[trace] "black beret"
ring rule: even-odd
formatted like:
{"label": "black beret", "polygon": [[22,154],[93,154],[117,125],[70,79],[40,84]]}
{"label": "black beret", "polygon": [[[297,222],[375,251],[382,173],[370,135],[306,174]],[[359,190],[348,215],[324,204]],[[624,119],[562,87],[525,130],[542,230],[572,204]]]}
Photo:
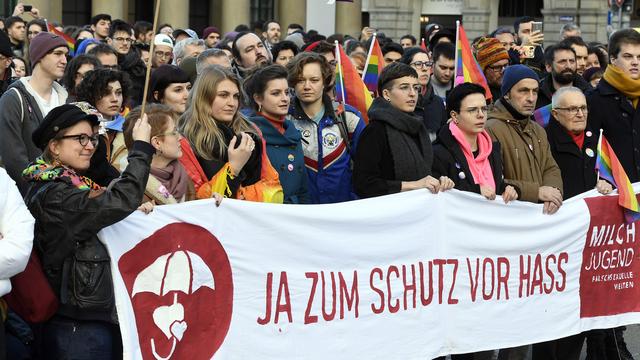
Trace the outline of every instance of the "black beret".
{"label": "black beret", "polygon": [[89,114],[79,108],[78,106],[70,104],[66,104],[57,107],[51,110],[44,119],[42,123],[38,127],[32,134],[32,140],[36,146],[43,150],[51,139],[55,138],[60,131],[75,125],[79,122],[85,120],[90,122],[93,127],[99,125],[99,121],[97,116],[93,114]]}

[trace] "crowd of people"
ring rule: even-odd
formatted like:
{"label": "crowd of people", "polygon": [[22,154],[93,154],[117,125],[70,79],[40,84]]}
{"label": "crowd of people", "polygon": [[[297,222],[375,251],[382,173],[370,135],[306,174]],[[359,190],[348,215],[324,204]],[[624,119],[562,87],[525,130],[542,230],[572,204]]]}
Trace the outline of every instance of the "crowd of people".
{"label": "crowd of people", "polygon": [[[478,84],[466,83],[454,86],[455,32],[433,23],[425,28],[426,49],[410,33],[396,40],[377,32],[385,62],[366,124],[363,115],[351,105],[336,102],[334,92],[336,59],[334,41],[341,43],[356,69],[363,72],[374,29],[365,26],[358,38],[340,34],[326,36],[291,23],[284,34],[278,21],[265,21],[260,28],[241,25],[227,34],[212,25],[201,33],[161,23],[154,34],[152,23],[138,21],[133,25],[105,14],[95,15],[87,26],[55,26],[75,40],[73,50],[65,39],[49,31],[38,10],[17,4],[14,15],[3,20],[0,41],[0,187],[0,296],[11,294],[11,279],[27,268],[30,277],[46,279],[40,293],[52,292],[57,302],[52,313],[36,321],[17,310],[8,295],[0,300],[0,359],[110,359],[122,356],[108,252],[96,233],[137,211],[152,212],[155,206],[215,197],[217,205],[225,198],[285,204],[328,204],[421,189],[436,193],[454,188],[477,193],[494,202],[498,194],[506,204],[515,200],[543,204],[542,211],[551,216],[562,207],[563,200],[594,188],[606,195],[614,188],[595,173],[596,147],[602,129],[632,183],[640,180],[640,33],[628,28],[615,32],[607,44],[585,43],[576,25],[564,26],[557,44],[543,48],[544,33],[532,30],[533,17],[518,18],[513,28],[502,27],[473,41],[473,53],[487,80],[490,93]],[[531,346],[534,359],[578,359],[586,339],[588,359],[632,359],[623,339],[623,328],[597,330]],[[529,346],[500,350],[498,359],[526,359]],[[534,111],[551,103],[551,117],[545,128],[533,120]],[[493,351],[453,355],[452,359],[492,359]],[[143,100],[147,65],[152,67],[147,96]],[[28,23],[20,15],[34,17]]]}

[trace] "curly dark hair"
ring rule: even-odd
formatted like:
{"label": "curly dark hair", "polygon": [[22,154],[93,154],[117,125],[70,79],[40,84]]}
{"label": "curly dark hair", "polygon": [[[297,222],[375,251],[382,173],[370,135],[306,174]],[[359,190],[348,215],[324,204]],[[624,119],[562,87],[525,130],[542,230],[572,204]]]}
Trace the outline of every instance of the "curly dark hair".
{"label": "curly dark hair", "polygon": [[62,79],[62,85],[68,90],[69,95],[76,96],[76,90],[75,81],[77,73],[81,66],[85,64],[89,64],[93,65],[95,70],[101,66],[101,65],[98,59],[91,55],[79,55],[71,60],[67,65],[65,72]]}
{"label": "curly dark hair", "polygon": [[112,82],[118,81],[122,88],[123,104],[127,103],[128,97],[132,86],[128,74],[121,71],[102,68],[98,68],[85,74],[83,81],[77,86],[76,91],[77,101],[86,101],[95,107],[99,100],[108,94],[108,84]]}
{"label": "curly dark hair", "polygon": [[288,79],[289,86],[293,88],[302,76],[303,70],[305,65],[313,63],[316,63],[320,65],[323,80],[324,92],[328,92],[333,86],[333,81],[334,71],[324,56],[314,52],[303,52],[294,57],[287,65]]}

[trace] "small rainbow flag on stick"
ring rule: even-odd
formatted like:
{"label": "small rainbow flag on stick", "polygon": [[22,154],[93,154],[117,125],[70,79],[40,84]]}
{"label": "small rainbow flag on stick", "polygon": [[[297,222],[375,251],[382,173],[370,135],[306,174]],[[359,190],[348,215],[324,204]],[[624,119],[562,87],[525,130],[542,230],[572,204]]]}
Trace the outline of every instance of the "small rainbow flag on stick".
{"label": "small rainbow flag on stick", "polygon": [[373,100],[371,95],[357,71],[344,51],[341,45],[336,41],[336,54],[337,63],[335,71],[336,77],[336,83],[335,87],[336,95],[336,101],[348,104],[356,108],[360,113],[365,123],[368,123],[367,111]]}
{"label": "small rainbow flag on stick", "polygon": [[384,60],[382,52],[378,41],[374,32],[369,52],[366,61],[365,70],[363,73],[362,78],[366,86],[372,93],[377,95],[377,90],[378,80],[384,66]]}
{"label": "small rainbow flag on stick", "polygon": [[75,43],[74,39],[60,31],[55,28],[56,27],[52,24],[45,20],[47,25],[47,28],[48,32],[53,33],[63,38],[67,44],[69,48],[69,55],[73,56],[73,54],[75,50]]}
{"label": "small rainbow flag on stick", "polygon": [[601,128],[597,152],[596,165],[599,177],[604,178],[616,187],[618,191],[618,204],[624,208],[625,217],[626,223],[631,223],[640,220],[640,208],[633,188],[627,175],[612,148],[602,133]]}
{"label": "small rainbow flag on stick", "polygon": [[547,104],[549,105],[543,106],[535,110],[533,114],[535,120],[540,126],[545,127],[547,126],[550,120],[551,112],[551,104]]}
{"label": "small rainbow flag on stick", "polygon": [[462,83],[469,82],[483,86],[485,89],[485,94],[487,99],[491,99],[492,96],[485,77],[471,50],[470,44],[463,27],[458,20],[456,23],[457,28],[456,32],[455,79],[454,85],[458,85]]}

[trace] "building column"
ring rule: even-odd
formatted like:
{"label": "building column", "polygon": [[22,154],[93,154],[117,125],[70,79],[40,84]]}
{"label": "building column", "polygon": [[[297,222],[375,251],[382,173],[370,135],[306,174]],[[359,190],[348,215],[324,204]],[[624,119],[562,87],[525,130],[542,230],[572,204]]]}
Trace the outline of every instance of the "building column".
{"label": "building column", "polygon": [[488,34],[496,28],[498,21],[498,10],[499,0],[483,0],[479,1],[475,0],[465,0],[462,12],[464,29],[470,41],[476,37]]}
{"label": "building column", "polygon": [[[412,33],[414,15],[414,5],[412,1],[408,0],[399,1],[395,0],[369,0],[367,9],[370,15],[370,27],[377,29],[378,32],[383,32],[386,36],[398,41],[401,36]],[[360,34],[358,30],[356,37]],[[360,14],[359,16],[358,20],[360,23]]]}
{"label": "building column", "polygon": [[220,27],[220,30],[225,33],[233,30],[237,25],[242,24],[250,25],[250,0],[226,0],[222,2],[222,23]]}
{"label": "building column", "polygon": [[[50,21],[54,21],[61,22],[62,18],[62,0],[33,0],[26,2],[35,8],[39,10],[41,16],[45,18]],[[22,16],[27,22],[33,20],[33,17],[27,14]],[[12,7],[9,11],[13,11]]]}
{"label": "building column", "polygon": [[124,0],[92,0],[92,16],[98,14],[102,14],[102,13],[111,15],[112,19],[124,19],[126,15],[125,11]]}
{"label": "building column", "polygon": [[357,39],[362,29],[362,0],[355,0],[352,2],[336,2],[336,33],[340,33],[346,35],[351,35]]}
{"label": "building column", "polygon": [[294,23],[302,25],[306,31],[306,0],[281,0],[277,3],[279,3],[276,19],[278,19],[279,23],[281,27],[282,35],[283,40],[286,36],[286,30],[288,25]]}
{"label": "building column", "polygon": [[189,27],[189,8],[188,1],[183,2],[171,1],[164,0],[161,3],[158,24],[168,23],[172,25],[173,29],[185,29]]}
{"label": "building column", "polygon": [[[222,21],[222,10],[221,6],[222,1],[218,0],[209,0],[209,25],[218,27],[219,31],[224,31],[221,27]],[[221,34],[221,38],[225,33]]]}

